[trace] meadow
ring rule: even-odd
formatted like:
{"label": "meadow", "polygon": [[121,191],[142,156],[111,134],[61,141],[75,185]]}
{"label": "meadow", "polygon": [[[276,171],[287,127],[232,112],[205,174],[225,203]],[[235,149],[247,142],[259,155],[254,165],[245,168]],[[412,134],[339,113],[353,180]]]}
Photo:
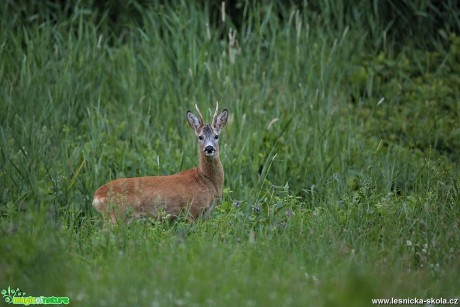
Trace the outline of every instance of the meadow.
{"label": "meadow", "polygon": [[[150,306],[369,306],[374,298],[460,298],[460,242],[459,159],[460,147],[460,18],[454,9],[434,34],[422,27],[380,21],[376,4],[349,11],[333,0],[299,7],[244,2],[241,25],[235,25],[229,17],[213,19],[215,7],[181,2],[134,8],[137,18],[112,20],[107,12],[96,10],[82,1],[64,9],[50,5],[25,6],[24,2],[4,1],[0,5],[0,289],[19,288],[30,296],[68,296],[72,305],[93,306],[135,305]],[[172,174],[198,165],[196,138],[184,115],[197,104],[209,120],[217,102],[231,114],[220,138],[221,159],[225,170],[224,199],[209,218],[192,223],[180,218],[174,221],[145,219],[126,225],[104,227],[101,216],[91,207],[92,195],[99,186],[114,178]],[[455,5],[455,1],[445,1],[446,12]]]}

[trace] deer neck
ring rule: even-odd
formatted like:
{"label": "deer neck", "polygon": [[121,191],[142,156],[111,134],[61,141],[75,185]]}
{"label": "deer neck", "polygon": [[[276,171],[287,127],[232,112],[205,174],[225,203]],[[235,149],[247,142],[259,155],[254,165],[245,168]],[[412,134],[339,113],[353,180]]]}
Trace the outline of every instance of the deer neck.
{"label": "deer neck", "polygon": [[211,181],[214,186],[218,196],[221,196],[222,192],[222,188],[224,179],[224,172],[223,167],[219,158],[218,152],[217,151],[213,158],[206,157],[204,154],[200,153],[200,162],[198,170],[201,176]]}

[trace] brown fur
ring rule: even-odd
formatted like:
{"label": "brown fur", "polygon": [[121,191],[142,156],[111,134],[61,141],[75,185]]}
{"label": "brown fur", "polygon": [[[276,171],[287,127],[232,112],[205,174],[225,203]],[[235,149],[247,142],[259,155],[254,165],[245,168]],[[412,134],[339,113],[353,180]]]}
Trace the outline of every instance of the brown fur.
{"label": "brown fur", "polygon": [[[112,223],[117,224],[119,220],[128,221],[144,216],[156,218],[167,215],[174,219],[180,212],[188,212],[192,218],[196,218],[214,206],[221,198],[224,179],[224,170],[219,158],[219,153],[217,141],[214,142],[215,153],[212,157],[206,156],[200,142],[200,162],[199,167],[191,169],[170,176],[153,176],[117,179],[102,186],[94,193],[93,206],[106,217],[110,217]],[[226,109],[224,119],[217,127],[213,120],[212,131],[203,132],[208,126],[200,119],[196,128],[190,123],[197,135],[210,134],[214,137],[226,123]]]}

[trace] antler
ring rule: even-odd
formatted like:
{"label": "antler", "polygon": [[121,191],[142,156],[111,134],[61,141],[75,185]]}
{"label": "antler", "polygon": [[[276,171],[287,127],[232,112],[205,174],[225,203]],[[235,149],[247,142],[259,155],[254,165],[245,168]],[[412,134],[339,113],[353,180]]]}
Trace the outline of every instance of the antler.
{"label": "antler", "polygon": [[196,103],[195,106],[195,107],[197,111],[200,118],[200,124],[203,125],[204,125],[205,122],[203,116],[198,107]]}
{"label": "antler", "polygon": [[216,107],[213,117],[212,122],[213,126],[215,126],[215,122],[217,118],[218,110],[218,101],[216,101]]}

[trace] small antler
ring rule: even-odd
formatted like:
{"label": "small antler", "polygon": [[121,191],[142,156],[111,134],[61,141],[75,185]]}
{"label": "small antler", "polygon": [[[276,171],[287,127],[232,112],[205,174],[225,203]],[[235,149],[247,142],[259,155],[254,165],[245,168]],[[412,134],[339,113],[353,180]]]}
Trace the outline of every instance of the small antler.
{"label": "small antler", "polygon": [[197,111],[199,116],[201,126],[202,124],[203,126],[205,122],[203,116],[198,107],[196,103],[195,106],[195,107]]}
{"label": "small antler", "polygon": [[213,116],[212,123],[215,127],[215,122],[217,117],[218,111],[218,101],[216,101],[216,108]]}

